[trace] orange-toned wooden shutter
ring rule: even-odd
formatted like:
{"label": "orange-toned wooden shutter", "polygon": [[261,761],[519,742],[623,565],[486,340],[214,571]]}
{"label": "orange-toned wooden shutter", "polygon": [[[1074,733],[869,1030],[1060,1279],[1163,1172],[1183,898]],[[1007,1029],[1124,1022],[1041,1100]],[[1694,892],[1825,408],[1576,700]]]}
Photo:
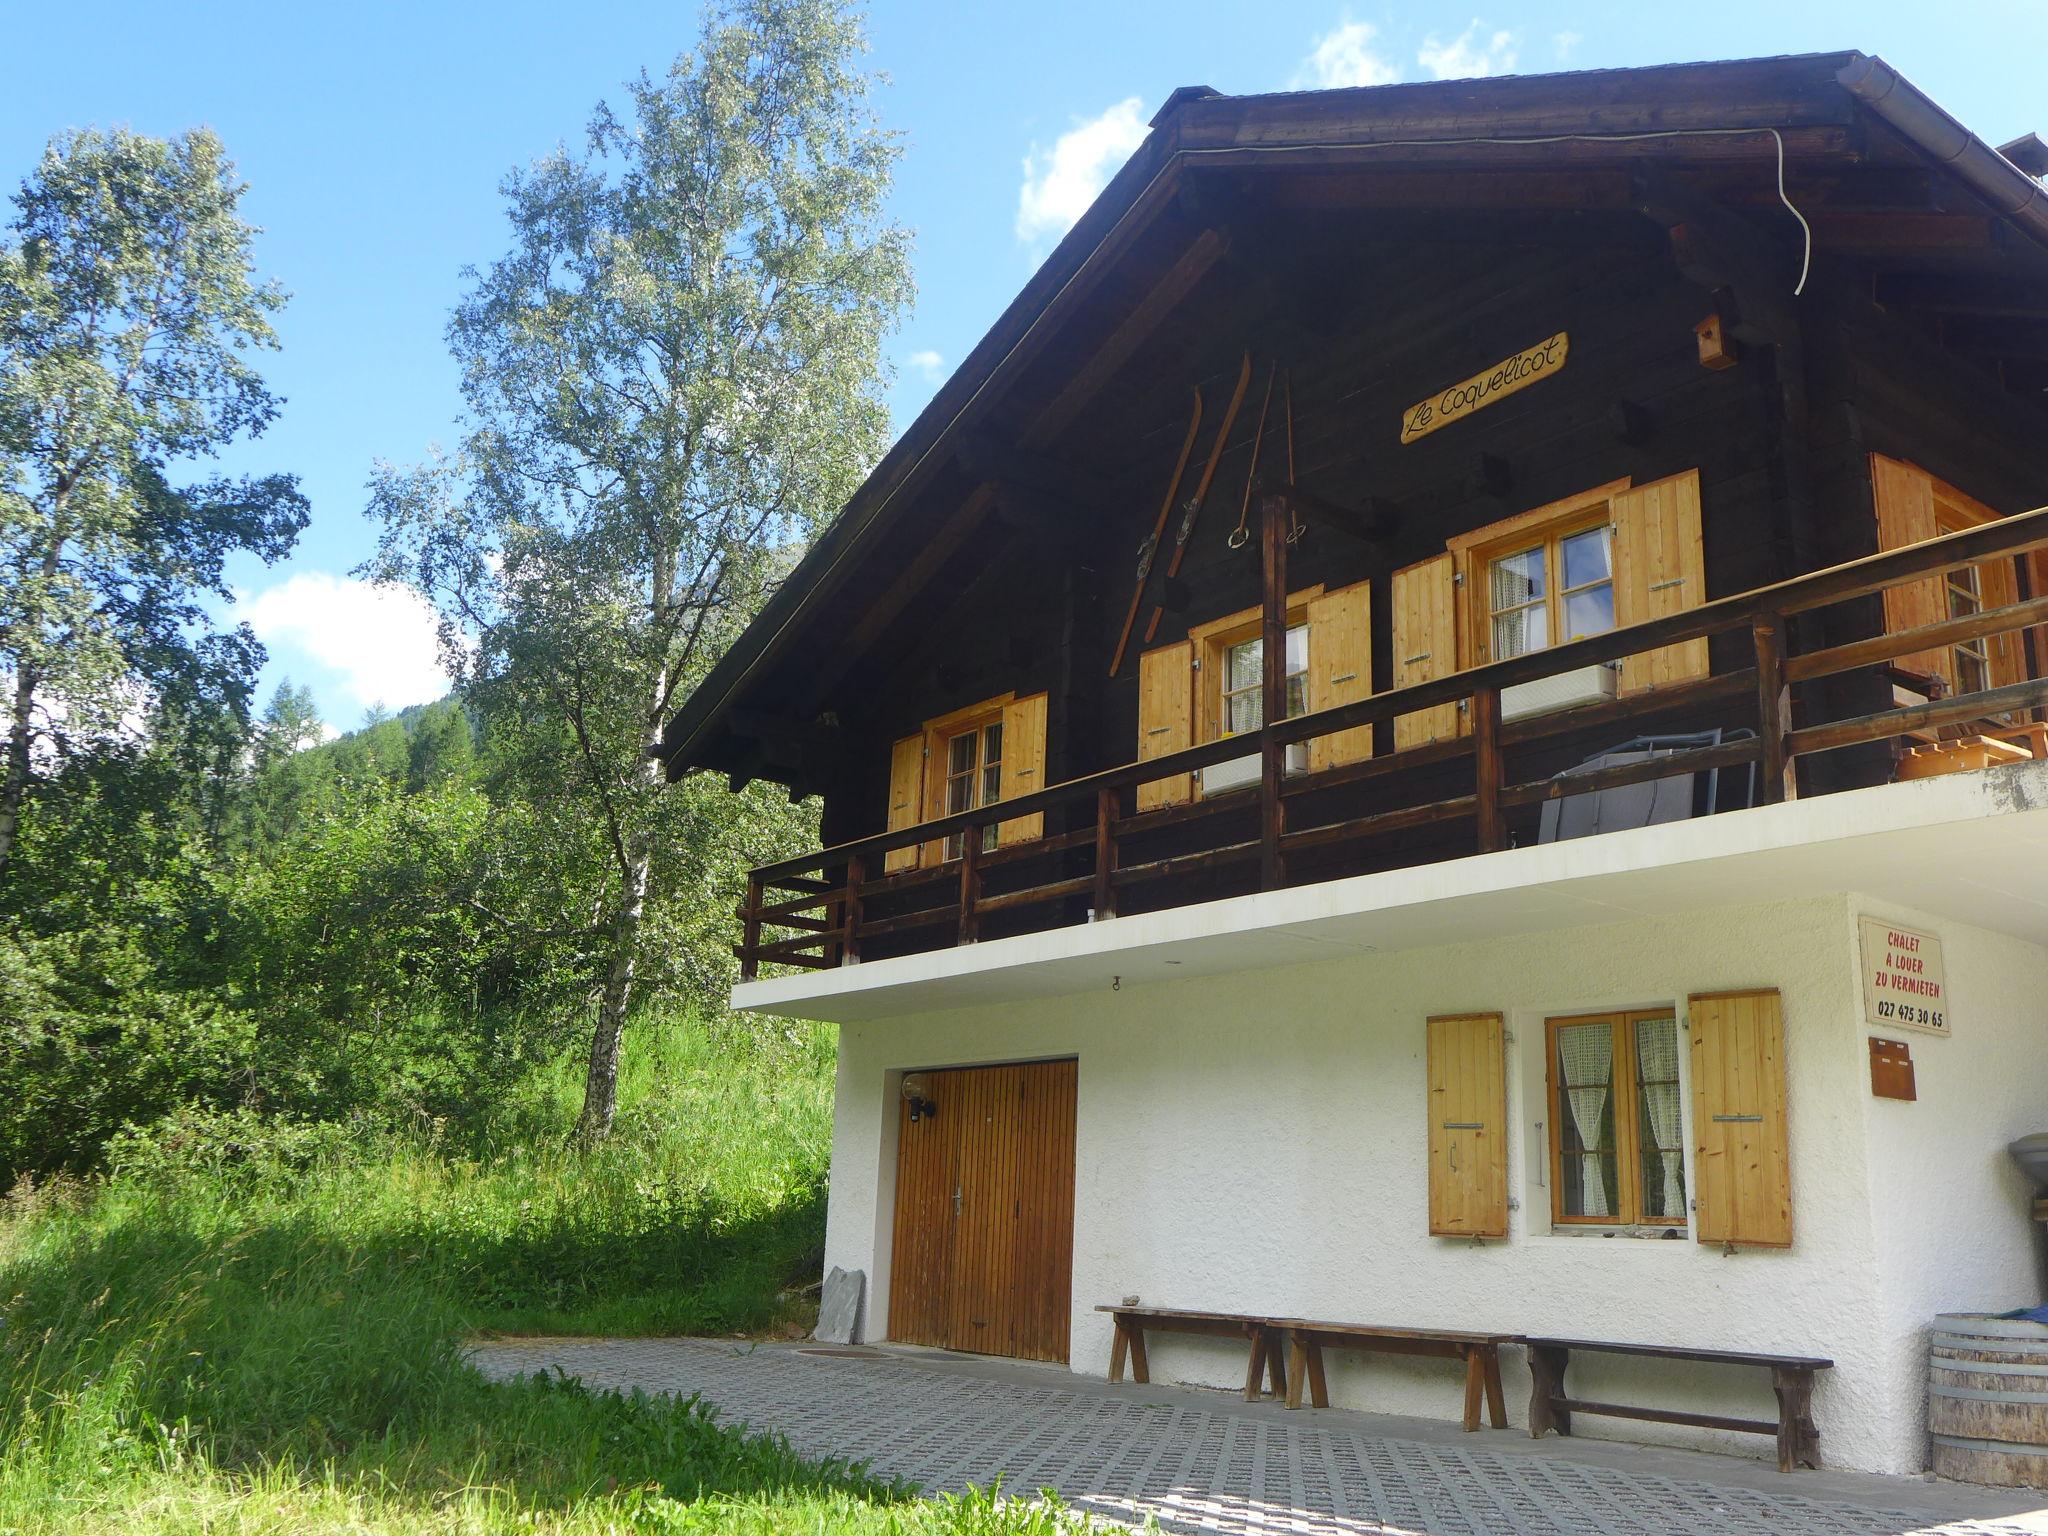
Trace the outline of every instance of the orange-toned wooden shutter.
{"label": "orange-toned wooden shutter", "polygon": [[[1371,640],[1371,588],[1367,581],[1317,595],[1307,604],[1308,650],[1307,708],[1313,712],[1366,698],[1372,693]],[[1313,771],[1369,759],[1373,752],[1372,727],[1361,726],[1309,741],[1309,767]]]}
{"label": "orange-toned wooden shutter", "polygon": [[[1613,591],[1617,626],[1624,627],[1700,606],[1705,600],[1699,480],[1695,470],[1618,493],[1609,506],[1613,530]],[[1708,675],[1708,641],[1703,637],[1625,658],[1620,681],[1626,694]]]}
{"label": "orange-toned wooden shutter", "polygon": [[1774,988],[1753,991],[1694,995],[1688,1002],[1695,1151],[1696,1231],[1700,1242],[1782,1247],[1791,1245],[1792,1229],[1783,1026],[1779,994]]}
{"label": "orange-toned wooden shutter", "polygon": [[[1939,534],[1932,478],[1916,467],[1879,455],[1871,455],[1871,471],[1880,551],[1887,551],[1930,540]],[[1943,578],[1938,574],[1884,590],[1885,627],[1888,633],[1899,633],[1948,618],[1948,602]],[[1895,666],[1938,677],[1949,692],[1955,688],[1953,657],[1946,647],[1895,657]]]}
{"label": "orange-toned wooden shutter", "polygon": [[[1043,692],[1007,703],[1003,711],[1001,794],[1006,799],[1043,789],[1045,776],[1048,695]],[[998,847],[1037,839],[1043,836],[1044,818],[1041,813],[1001,822],[997,830]]]}
{"label": "orange-toned wooden shutter", "polygon": [[1433,1017],[1427,1021],[1427,1074],[1429,1231],[1434,1236],[1505,1237],[1508,1229],[1507,1116],[1503,1019],[1500,1014]]}
{"label": "orange-toned wooden shutter", "polygon": [[[1453,557],[1447,553],[1393,572],[1391,580],[1394,687],[1403,687],[1447,676],[1458,670],[1457,592]],[[1454,702],[1396,718],[1394,731],[1396,750],[1453,738],[1465,730],[1461,711]]]}
{"label": "orange-toned wooden shutter", "polygon": [[[2007,631],[1986,638],[1991,686],[1997,687],[2028,680],[2023,631]],[[1986,610],[2016,604],[2019,600],[2017,565],[2012,558],[1997,558],[1976,566],[1981,603]]]}
{"label": "orange-toned wooden shutter", "polygon": [[[925,740],[923,732],[897,740],[892,750],[886,830],[893,831],[915,825],[922,819]],[[885,873],[891,874],[918,867],[920,851],[916,845],[888,852],[885,859]]]}
{"label": "orange-toned wooden shutter", "polygon": [[[1193,643],[1185,641],[1144,652],[1139,658],[1139,725],[1138,760],[1147,761],[1192,746]],[[1185,803],[1192,798],[1192,775],[1182,774],[1140,785],[1136,804],[1140,811]]]}

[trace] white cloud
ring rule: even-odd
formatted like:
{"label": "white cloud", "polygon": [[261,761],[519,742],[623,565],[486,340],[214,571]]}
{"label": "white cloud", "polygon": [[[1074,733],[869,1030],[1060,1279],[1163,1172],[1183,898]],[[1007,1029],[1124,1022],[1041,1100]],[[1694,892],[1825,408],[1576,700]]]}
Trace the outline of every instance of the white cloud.
{"label": "white cloud", "polygon": [[1372,47],[1377,32],[1372,24],[1346,19],[1330,32],[1319,38],[1290,83],[1293,89],[1375,86],[1391,83],[1399,78],[1399,67]]}
{"label": "white cloud", "polygon": [[360,706],[380,703],[393,709],[437,699],[449,691],[449,680],[439,665],[435,617],[428,603],[411,591],[320,571],[300,572],[249,597],[241,615],[271,650],[296,653],[331,670]]}
{"label": "white cloud", "polygon": [[1574,30],[1567,29],[1556,33],[1552,40],[1556,56],[1560,62],[1567,60],[1583,40],[1582,35]]}
{"label": "white cloud", "polygon": [[944,361],[940,353],[932,349],[921,349],[910,354],[906,360],[907,366],[927,379],[935,379],[943,372]]}
{"label": "white cloud", "polygon": [[1476,78],[1512,72],[1516,62],[1515,38],[1511,31],[1499,30],[1481,36],[1482,21],[1475,19],[1455,38],[1446,43],[1433,34],[1426,38],[1417,56],[1422,67],[1438,80]]}
{"label": "white cloud", "polygon": [[1044,152],[1035,142],[1023,162],[1023,180],[1016,219],[1016,238],[1031,246],[1057,239],[1078,219],[1124,161],[1142,143],[1148,131],[1139,97],[1133,96],[1117,103],[1095,118],[1079,122]]}

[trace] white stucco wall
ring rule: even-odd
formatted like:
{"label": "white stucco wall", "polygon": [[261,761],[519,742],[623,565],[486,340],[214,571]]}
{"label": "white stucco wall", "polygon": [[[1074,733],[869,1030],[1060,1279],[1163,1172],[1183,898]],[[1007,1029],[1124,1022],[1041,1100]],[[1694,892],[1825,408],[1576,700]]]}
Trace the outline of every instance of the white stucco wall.
{"label": "white stucco wall", "polygon": [[1953,1032],[1945,1037],[1911,1030],[1872,1028],[1860,1032],[1910,1043],[1918,1098],[1911,1103],[1864,1096],[1865,1160],[1877,1250],[1880,1310],[1872,1322],[1872,1349],[1896,1375],[1899,1395],[1910,1411],[1892,1416],[1888,1458],[1917,1465],[1925,1455],[1924,1398],[1930,1323],[1939,1312],[2004,1310],[2040,1304],[2048,1295],[2041,1230],[2031,1220],[2032,1189],[2004,1150],[2008,1141],[2048,1128],[2048,953],[2029,943],[1907,908],[1858,898],[1844,940],[1854,964],[1859,911],[1934,933],[1942,942]]}
{"label": "white stucco wall", "polygon": [[[869,1338],[886,1338],[897,1077],[902,1070],[1076,1054],[1079,1058],[1072,1367],[1104,1370],[1111,1329],[1092,1307],[1134,1293],[1155,1304],[1829,1355],[1838,1362],[1816,1393],[1824,1456],[1831,1465],[1896,1472],[1920,1467],[1918,1362],[1902,1339],[1907,1320],[1948,1305],[2025,1299],[2026,1235],[2000,1229],[1959,1298],[1938,1254],[2021,1207],[2001,1149],[2041,1102],[2038,1061],[2015,1067],[2042,1029],[2024,999],[2041,996],[2048,956],[2028,944],[1944,925],[1958,1017],[1954,1059],[1922,1073],[1911,1142],[1893,1138],[1890,1106],[1871,1106],[1847,897],[1827,897],[1144,986],[843,1026],[826,1261],[870,1274]],[[1677,1005],[1691,992],[1764,985],[1782,990],[1786,1023],[1795,1243],[1789,1250],[1724,1253],[1693,1242],[1550,1233],[1543,1135],[1542,1019],[1592,1009]],[[1511,1238],[1486,1244],[1427,1237],[1424,1021],[1429,1014],[1499,1009],[1511,1028]],[[1766,1418],[1774,1411],[1761,1372],[1700,1371],[1590,1356],[1574,1363],[1573,1390]],[[1342,1406],[1455,1418],[1461,1385],[1449,1364],[1347,1354],[1331,1358],[1332,1400]],[[1241,1385],[1242,1350],[1213,1341],[1161,1336],[1151,1355],[1156,1379]],[[1582,1417],[1578,1432],[1770,1455],[1768,1440]],[[2003,1073],[1996,1114],[1985,1114],[1963,1084],[1978,1069]],[[1507,1384],[1512,1418],[1525,1423],[1527,1378],[1512,1351]],[[1996,1006],[1979,996],[1994,973],[2013,995]]]}

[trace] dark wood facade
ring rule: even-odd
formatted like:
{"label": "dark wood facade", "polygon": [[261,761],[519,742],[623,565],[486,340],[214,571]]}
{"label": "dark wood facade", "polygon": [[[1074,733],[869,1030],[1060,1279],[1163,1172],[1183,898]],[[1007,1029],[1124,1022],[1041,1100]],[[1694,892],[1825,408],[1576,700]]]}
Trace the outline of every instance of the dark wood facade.
{"label": "dark wood facade", "polygon": [[[2000,516],[2048,504],[2048,201],[2029,203],[2019,168],[2002,202],[1996,164],[1929,149],[1924,123],[1858,95],[1876,62],[1848,56],[1249,99],[1177,92],[1139,155],[915,426],[670,733],[672,773],[703,767],[822,795],[828,847],[884,830],[893,744],[935,717],[1004,694],[1047,696],[1043,785],[1078,779],[1139,757],[1139,642],[1110,676],[1138,559],[1183,445],[1194,390],[1205,399],[1199,466],[1249,352],[1253,377],[1171,593],[1161,551],[1138,624],[1170,594],[1154,645],[1262,601],[1259,482],[1292,484],[1305,535],[1285,551],[1286,590],[1370,585],[1372,691],[1397,685],[1391,576],[1470,531],[1612,482],[1697,475],[1704,600],[1729,597],[1879,552],[1872,455],[1914,464]],[[1570,338],[1563,370],[1411,443],[1399,431],[1412,404],[1561,332]],[[1470,828],[1423,827],[1302,857],[1287,878],[1320,878],[1472,851]],[[1793,725],[1887,708],[1893,684],[1871,668],[1809,681]],[[1786,648],[1808,652],[1881,633],[1885,611],[1874,595],[1792,618]],[[1815,757],[1800,781],[1804,793],[1883,781],[1894,752],[1876,743]],[[1651,694],[1620,735],[1728,723],[1692,699],[1667,709]],[[1173,882],[1174,904],[1246,888],[1256,872],[1232,867]],[[1716,676],[1757,665],[1752,636],[1727,630],[1709,641]],[[1401,774],[1331,791],[1339,818],[1370,814]],[[1584,756],[1584,740],[1526,752],[1518,779],[1557,771]],[[1727,336],[1733,366],[1705,366],[1697,326],[1713,317]],[[1096,807],[1049,812],[1044,832],[1080,841]],[[1534,807],[1504,813],[1506,839],[1533,839]],[[1371,724],[1375,759],[1394,753],[1392,721]],[[2018,598],[2037,596],[2040,565],[2021,560]],[[2032,633],[2022,643],[2030,676],[2048,663]]]}

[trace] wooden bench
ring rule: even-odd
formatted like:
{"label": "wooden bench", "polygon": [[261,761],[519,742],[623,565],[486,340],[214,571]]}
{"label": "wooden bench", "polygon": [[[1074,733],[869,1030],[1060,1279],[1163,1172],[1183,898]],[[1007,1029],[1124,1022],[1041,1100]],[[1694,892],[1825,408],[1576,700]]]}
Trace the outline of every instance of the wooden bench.
{"label": "wooden bench", "polygon": [[[1553,1429],[1561,1435],[1571,1434],[1571,1414],[1579,1413],[1776,1436],[1780,1472],[1790,1472],[1798,1466],[1819,1467],[1819,1433],[1810,1415],[1810,1399],[1815,1373],[1833,1367],[1831,1359],[1569,1339],[1525,1338],[1533,1385],[1530,1412],[1530,1433],[1536,1438]],[[1683,1411],[1594,1402],[1571,1398],[1565,1384],[1566,1370],[1574,1350],[1697,1363],[1748,1366],[1769,1370],[1780,1413],[1775,1421],[1745,1419]]]}
{"label": "wooden bench", "polygon": [[1252,1315],[1128,1305],[1100,1305],[1095,1310],[1112,1315],[1115,1325],[1108,1379],[1112,1384],[1122,1382],[1127,1356],[1134,1381],[1141,1384],[1150,1382],[1145,1337],[1147,1330],[1246,1338],[1250,1347],[1243,1395],[1248,1401],[1260,1398],[1263,1381],[1270,1377],[1272,1394],[1278,1398],[1287,1392],[1282,1333],[1273,1319]]}
{"label": "wooden bench", "polygon": [[1450,1330],[1428,1330],[1290,1319],[1276,1320],[1288,1340],[1290,1381],[1285,1401],[1290,1408],[1299,1407],[1304,1378],[1308,1385],[1312,1407],[1329,1407],[1322,1354],[1325,1345],[1376,1352],[1462,1359],[1465,1368],[1464,1429],[1469,1432],[1479,1430],[1482,1396],[1493,1428],[1505,1428],[1507,1423],[1498,1355],[1501,1345],[1518,1342],[1518,1336]]}

